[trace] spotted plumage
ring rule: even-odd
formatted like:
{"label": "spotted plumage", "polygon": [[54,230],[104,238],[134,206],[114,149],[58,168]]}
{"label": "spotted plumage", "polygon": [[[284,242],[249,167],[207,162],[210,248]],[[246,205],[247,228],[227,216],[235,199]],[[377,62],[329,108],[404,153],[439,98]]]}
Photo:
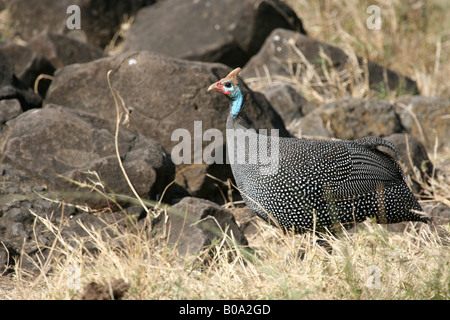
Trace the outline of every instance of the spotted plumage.
{"label": "spotted plumage", "polygon": [[[311,140],[258,135],[255,131],[246,129],[239,123],[239,116],[245,101],[237,78],[240,68],[233,70],[228,76],[209,86],[208,91],[217,91],[226,95],[230,101],[231,107],[227,122],[227,133],[234,132],[245,134],[246,139],[239,139],[234,135],[227,134],[228,155],[230,159],[245,159],[245,161],[231,161],[231,167],[239,190],[245,202],[257,215],[270,222],[274,222],[281,227],[301,232],[331,228],[338,223],[351,226],[368,218],[375,218],[378,223],[394,223],[404,221],[416,221],[429,222],[428,218],[419,213],[422,209],[407,185],[402,169],[395,159],[387,153],[379,150],[379,146],[387,147],[397,153],[395,147],[390,143],[378,137],[368,137],[352,141],[339,141]],[[271,162],[261,161],[264,150],[268,150]],[[249,161],[255,158],[259,161]]]}

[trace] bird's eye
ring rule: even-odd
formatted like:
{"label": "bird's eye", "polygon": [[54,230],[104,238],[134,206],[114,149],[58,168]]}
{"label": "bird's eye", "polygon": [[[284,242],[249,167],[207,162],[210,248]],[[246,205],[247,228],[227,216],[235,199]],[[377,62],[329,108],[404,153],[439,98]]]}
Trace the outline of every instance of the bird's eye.
{"label": "bird's eye", "polygon": [[227,84],[226,82],[224,86],[227,88],[231,88],[232,86],[233,85],[229,82],[227,82]]}

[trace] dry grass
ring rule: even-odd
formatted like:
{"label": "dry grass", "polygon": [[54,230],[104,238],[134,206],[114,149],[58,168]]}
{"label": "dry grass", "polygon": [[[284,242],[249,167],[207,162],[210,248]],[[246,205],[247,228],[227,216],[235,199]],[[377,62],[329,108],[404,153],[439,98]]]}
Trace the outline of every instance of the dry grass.
{"label": "dry grass", "polygon": [[[450,21],[447,16],[450,9],[450,2],[443,0],[437,0],[421,1],[417,0],[405,1],[399,0],[389,1],[385,0],[375,2],[367,0],[329,1],[284,0],[298,13],[311,37],[339,47],[352,57],[354,53],[360,56],[394,70],[415,80],[422,95],[450,97],[450,89],[447,78],[450,71]],[[367,28],[366,22],[371,13],[366,13],[367,8],[375,3],[380,9],[382,23],[380,30]]]}
{"label": "dry grass", "polygon": [[[442,240],[428,227],[410,228],[408,232],[396,234],[388,232],[384,227],[368,222],[354,234],[344,233],[337,239],[333,237],[327,238],[332,248],[332,253],[313,243],[312,235],[289,235],[258,220],[256,222],[258,232],[248,239],[254,252],[250,259],[235,247],[231,249],[219,241],[195,256],[181,257],[173,246],[167,244],[165,237],[153,236],[139,228],[124,233],[115,226],[109,227],[109,231],[116,235],[113,239],[105,230],[91,230],[86,227],[89,237],[68,240],[61,237],[59,227],[50,224],[48,220],[42,219],[39,223],[46,223],[57,238],[51,247],[50,258],[38,266],[40,274],[28,274],[23,268],[16,268],[10,290],[2,293],[5,299],[76,299],[81,297],[84,286],[91,282],[111,283],[116,279],[124,279],[131,287],[125,294],[124,299],[446,299],[450,298],[450,252]],[[88,238],[99,249],[95,254],[83,249]],[[206,264],[202,262],[206,256],[211,257]]]}

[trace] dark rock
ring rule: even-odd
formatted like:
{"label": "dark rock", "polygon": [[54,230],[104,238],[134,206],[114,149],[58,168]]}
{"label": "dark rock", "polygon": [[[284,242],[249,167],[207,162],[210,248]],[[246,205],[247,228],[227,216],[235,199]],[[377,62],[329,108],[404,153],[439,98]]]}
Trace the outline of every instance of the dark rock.
{"label": "dark rock", "polygon": [[301,22],[292,9],[282,2],[277,0],[236,0],[214,1],[206,0],[186,1],[168,0],[140,10],[125,39],[124,46],[124,51],[139,51],[143,50],[161,53],[178,58],[211,62],[221,62],[232,67],[243,66],[251,56],[257,52],[269,33],[276,28],[283,28],[305,33]]}
{"label": "dark rock", "polygon": [[296,120],[295,122],[291,123],[290,129],[297,138],[313,138],[326,137],[331,138],[334,136],[330,132],[325,126],[328,125],[322,119],[318,112],[310,112],[305,116],[301,118]]}
{"label": "dark rock", "polygon": [[[53,223],[60,226],[61,218],[65,219],[75,212],[76,208],[40,198],[36,194],[30,195],[21,195],[17,194],[6,197],[1,195],[5,190],[0,190],[0,270],[8,264],[13,265],[14,263],[11,259],[21,257],[21,267],[27,269],[35,269],[37,265],[36,261],[42,262],[47,255],[49,246],[55,241],[55,234],[46,226],[35,219],[35,216],[46,218]],[[4,254],[10,254],[9,262],[4,258]],[[6,244],[7,252],[1,250]]]}
{"label": "dark rock", "polygon": [[[184,187],[177,183],[177,177],[176,177],[174,182],[167,191],[168,194],[172,200],[171,204],[172,203],[176,203],[179,202],[182,198],[190,196],[190,194]],[[165,202],[165,197],[161,198],[160,197],[160,201]]]}
{"label": "dark rock", "polygon": [[[87,213],[82,213],[76,215],[68,221],[68,228],[65,228],[63,235],[68,239],[72,237],[88,237],[91,230],[95,232],[101,231],[108,228],[108,226],[114,224],[114,217],[110,214],[98,215]],[[123,214],[115,213],[113,215],[120,215],[120,218],[115,218],[119,220],[123,218]]]}
{"label": "dark rock", "polygon": [[[416,173],[420,176],[420,180],[427,184],[427,179],[433,175],[433,165],[430,160],[424,145],[412,136],[407,134],[394,134],[387,137],[384,137],[384,139],[394,144],[398,151],[400,156],[400,160],[406,169],[405,173],[412,178],[412,189],[414,193],[419,193],[422,189],[419,183],[415,177]],[[385,151],[394,154],[391,150],[386,149]]]}
{"label": "dark rock", "polygon": [[80,300],[120,300],[123,296],[129,289],[131,286],[122,279],[116,279],[110,282],[112,283],[103,284],[99,284],[95,282],[91,282],[84,287],[82,295]]}
{"label": "dark rock", "polygon": [[205,197],[205,185],[209,186],[213,185],[208,177],[206,176],[209,165],[201,164],[190,167],[184,168],[178,173],[176,178],[176,182],[182,187],[191,195],[197,197]]}
{"label": "dark rock", "polygon": [[[324,87],[329,86],[323,72],[324,67],[329,70],[333,68],[339,73],[343,73],[348,69],[352,69],[350,59],[341,49],[321,42],[290,30],[275,29],[267,38],[264,44],[258,53],[250,59],[241,72],[241,77],[245,80],[256,77],[263,78],[267,77],[280,79],[284,78],[290,79],[305,76],[307,69],[305,61],[314,68],[320,78],[321,82],[313,78],[309,79],[311,85],[318,93],[323,92]],[[367,67],[369,74],[369,84],[372,89],[381,93],[385,93],[389,90],[404,94],[408,93],[413,94],[418,92],[415,82],[410,79],[372,62],[368,62]],[[361,58],[358,58],[358,63],[364,70],[364,64]],[[330,59],[321,58],[321,50],[326,56]],[[351,82],[348,82],[347,89],[350,89]],[[303,54],[304,58],[298,53],[299,51]],[[342,79],[343,82],[349,79]]]}
{"label": "dark rock", "polygon": [[233,192],[234,189],[228,181],[235,184],[234,178],[229,165],[218,164],[212,163],[214,164],[202,164],[184,167],[176,173],[176,183],[188,193],[190,196],[208,199],[218,204],[223,204],[232,200],[241,200],[240,196],[238,192]]}
{"label": "dark rock", "polygon": [[15,250],[14,246],[9,243],[10,242],[5,241],[0,238],[0,276],[1,276],[6,273],[11,272],[13,267],[15,264],[15,259],[19,258],[19,253]]}
{"label": "dark rock", "polygon": [[12,238],[29,239],[29,235],[25,230],[25,228],[23,224],[19,222],[16,222],[11,225],[6,234],[6,235],[8,238]]}
{"label": "dark rock", "polygon": [[[44,56],[28,47],[17,44],[11,41],[0,41],[0,52],[9,57],[14,66],[14,74],[27,86],[31,88],[35,88],[35,82],[38,76],[42,74],[53,75],[55,69],[51,64]],[[43,97],[49,85],[48,79],[47,81],[40,81],[38,87],[38,91]]]}
{"label": "dark rock", "polygon": [[397,99],[394,104],[395,109],[398,114],[405,131],[413,136],[423,143],[428,150],[433,150],[436,143],[439,149],[444,146],[450,147],[450,121],[449,117],[450,111],[450,99],[435,97],[413,96],[404,96]]}
{"label": "dark rock", "polygon": [[103,51],[97,47],[80,42],[67,36],[50,32],[46,30],[41,33],[30,40],[27,45],[30,48],[39,53],[49,61],[56,70],[70,64],[79,63],[84,63],[104,57]]}
{"label": "dark rock", "polygon": [[186,197],[171,208],[175,210],[167,210],[167,216],[162,218],[156,227],[165,231],[169,236],[169,241],[177,246],[179,253],[183,255],[198,253],[210,245],[216,239],[221,239],[225,230],[227,235],[235,239],[238,244],[243,245],[247,245],[247,241],[244,235],[239,228],[231,212],[210,201],[191,197]]}
{"label": "dark rock", "polygon": [[242,207],[237,207],[230,209],[233,214],[240,228],[246,237],[247,238],[252,236],[256,234],[259,229],[256,221],[258,220],[262,221],[262,219],[255,214],[253,210],[246,206]]}
{"label": "dark rock", "polygon": [[350,98],[343,98],[322,106],[313,112],[319,115],[327,129],[330,131],[331,135],[339,139],[350,140],[361,138],[367,136],[375,136],[382,137],[396,133],[402,132],[403,128],[392,104],[385,100],[381,100],[373,98],[368,99]]}
{"label": "dark rock", "polygon": [[[46,98],[47,105],[52,103],[90,113],[105,119],[114,119],[115,115],[114,100],[108,87],[106,75],[109,70],[113,70],[110,77],[113,89],[122,97],[127,108],[131,111],[129,127],[143,135],[156,140],[167,150],[171,150],[179,141],[172,141],[171,136],[175,129],[186,128],[193,139],[194,135],[194,121],[201,121],[202,132],[214,127],[225,133],[225,127],[229,106],[227,101],[221,97],[207,92],[208,86],[231,70],[220,64],[212,64],[179,60],[146,52],[124,54],[87,63],[67,66],[57,71]],[[280,137],[289,135],[281,119],[262,94],[251,91],[244,85],[249,91],[245,112],[247,116],[248,125],[255,128],[280,129]],[[204,142],[204,146],[209,144]]]}
{"label": "dark rock", "polygon": [[[136,219],[131,220],[122,212],[95,214],[79,212],[74,206],[47,200],[25,194],[21,201],[14,201],[10,204],[4,204],[4,200],[0,202],[0,224],[0,273],[4,270],[5,266],[13,264],[12,258],[21,257],[21,267],[27,269],[34,270],[47,259],[51,246],[55,244],[59,245],[61,240],[56,237],[61,237],[68,243],[74,247],[80,245],[80,241],[74,240],[83,238],[83,249],[92,252],[99,250],[96,240],[90,236],[91,231],[101,235],[104,241],[109,241],[110,246],[122,246],[119,235],[125,231],[133,232]],[[57,228],[58,234],[54,233]],[[50,223],[54,227],[49,227]],[[27,216],[23,217],[26,212]]]}
{"label": "dark rock", "polygon": [[[38,1],[10,0],[8,7],[11,17],[11,27],[13,31],[23,39],[28,40],[35,36],[43,30],[48,30],[60,34],[67,34],[96,46],[103,47],[107,45],[115,33],[119,28],[125,15],[131,16],[136,13],[138,9],[151,4],[156,0],[133,0],[129,1],[109,0],[44,0]],[[67,20],[72,16],[73,12],[66,13],[69,5],[77,5],[80,9],[80,29],[69,30],[67,26]]]}
{"label": "dark rock", "polygon": [[11,208],[5,216],[5,218],[9,218],[10,219],[14,222],[25,222],[28,218],[29,220],[30,215],[29,211],[25,208],[21,207],[19,208]]}
{"label": "dark rock", "polygon": [[137,219],[141,219],[145,217],[146,216],[146,212],[144,208],[144,207],[136,205],[134,206],[127,207],[125,210],[127,216],[131,216],[136,218]]}
{"label": "dark rock", "polygon": [[299,93],[296,92],[294,88],[288,85],[278,85],[270,88],[264,92],[265,96],[274,108],[280,115],[283,119],[285,123],[289,123],[295,119],[303,116],[307,113],[307,109],[308,101],[302,97]]}
{"label": "dark rock", "polygon": [[28,87],[14,75],[14,64],[10,58],[6,55],[0,51],[0,100],[6,100],[17,99],[20,103],[23,112],[32,108],[39,108],[42,104],[42,100],[40,96],[34,93],[32,89]]}
{"label": "dark rock", "polygon": [[16,117],[20,114],[22,113],[22,111],[20,103],[17,99],[3,99],[5,100],[0,100],[0,125]]}
{"label": "dark rock", "polygon": [[115,212],[113,213],[97,215],[89,213],[84,213],[78,214],[65,221],[64,225],[61,228],[61,236],[69,241],[74,247],[79,246],[79,242],[72,240],[83,238],[83,247],[82,249],[93,253],[99,250],[98,244],[95,238],[90,235],[93,233],[100,236],[104,241],[109,243],[111,247],[115,246],[120,247],[124,245],[120,240],[120,236],[122,232],[130,232],[127,224],[129,221],[123,212]]}
{"label": "dark rock", "polygon": [[[115,154],[114,139],[115,123],[54,105],[47,105],[44,109],[31,110],[6,123],[0,146],[1,163],[16,168],[20,171],[20,176],[29,185],[45,185],[47,190],[59,192],[76,190],[78,187],[64,179],[61,176],[78,181],[98,180],[95,176],[87,172],[95,171],[104,185],[105,191],[133,196],[121,171]],[[164,190],[165,186],[174,179],[174,166],[169,157],[159,145],[150,139],[132,133],[121,127],[118,139],[119,148],[124,167],[137,192],[141,196],[154,198]],[[98,201],[94,198],[82,200],[89,202],[92,206],[105,205],[104,199]]]}

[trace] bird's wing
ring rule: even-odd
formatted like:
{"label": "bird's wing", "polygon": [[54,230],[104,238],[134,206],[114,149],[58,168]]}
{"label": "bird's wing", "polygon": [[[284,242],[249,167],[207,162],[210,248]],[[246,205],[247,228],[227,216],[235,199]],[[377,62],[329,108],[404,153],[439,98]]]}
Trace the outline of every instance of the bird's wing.
{"label": "bird's wing", "polygon": [[366,147],[372,150],[378,150],[377,147],[382,146],[391,149],[395,154],[398,159],[399,155],[399,154],[396,148],[393,144],[388,141],[378,137],[371,136],[367,137],[366,137],[355,140],[352,141],[356,143]]}
{"label": "bird's wing", "polygon": [[378,150],[376,146],[384,146],[396,151],[394,146],[380,138],[365,138],[360,140],[350,141],[334,141],[304,140],[300,142],[293,139],[283,140],[282,144],[286,144],[281,150],[284,154],[286,167],[293,168],[290,174],[295,175],[300,188],[305,184],[314,185],[324,190],[325,197],[340,200],[352,199],[367,194],[379,191],[384,188],[399,184],[404,182],[403,171],[395,159],[387,153]]}
{"label": "bird's wing", "polygon": [[[345,163],[340,163],[339,158],[333,167],[337,170],[332,175],[340,178],[334,178],[335,183],[330,184],[333,196],[337,199],[347,199],[378,191],[382,188],[386,188],[395,185],[402,184],[405,180],[403,171],[398,163],[392,156],[385,152],[378,150],[376,146],[385,146],[397,153],[395,147],[388,142],[379,138],[374,139],[362,139],[354,141],[345,142],[339,145],[335,145],[333,149],[339,149],[339,153],[347,154],[347,157],[341,157]],[[345,170],[340,169],[345,167]]]}

